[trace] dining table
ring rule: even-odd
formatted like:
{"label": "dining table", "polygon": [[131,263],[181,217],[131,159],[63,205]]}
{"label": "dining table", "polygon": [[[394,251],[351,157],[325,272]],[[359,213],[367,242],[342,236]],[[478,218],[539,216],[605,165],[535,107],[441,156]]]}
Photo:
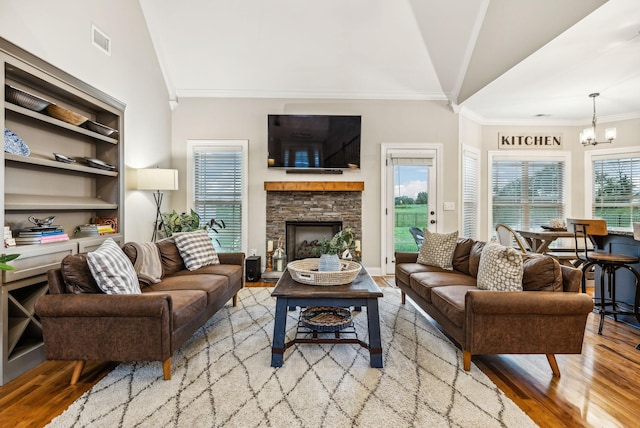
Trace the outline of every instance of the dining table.
{"label": "dining table", "polygon": [[529,229],[515,230],[527,243],[532,252],[541,253],[547,252],[551,243],[560,238],[574,238],[574,233],[569,231],[565,228],[544,229],[542,228]]}

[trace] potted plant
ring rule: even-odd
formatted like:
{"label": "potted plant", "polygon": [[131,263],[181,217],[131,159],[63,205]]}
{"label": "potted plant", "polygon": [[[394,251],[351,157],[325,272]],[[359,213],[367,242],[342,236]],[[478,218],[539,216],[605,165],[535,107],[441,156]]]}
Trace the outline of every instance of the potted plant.
{"label": "potted plant", "polygon": [[0,256],[0,270],[13,270],[16,268],[6,263],[13,260],[19,257],[19,254],[6,254],[8,255],[4,255]]}
{"label": "potted plant", "polygon": [[184,212],[179,214],[174,210],[169,213],[162,213],[162,222],[159,228],[165,231],[168,237],[175,233],[192,231],[200,229],[200,217],[192,208],[189,214]]}
{"label": "potted plant", "polygon": [[319,241],[314,251],[321,256],[318,265],[318,271],[340,271],[340,256],[349,256],[355,249],[355,234],[351,226],[346,226],[329,240],[325,240]]}
{"label": "potted plant", "polygon": [[[166,231],[167,237],[169,237],[175,233],[194,231],[200,229],[201,218],[198,213],[191,209],[189,214],[184,212],[179,214],[174,210],[169,213],[162,213],[162,222],[158,229]],[[218,234],[220,229],[225,229],[226,225],[223,220],[211,219],[201,228],[209,232],[210,237],[213,233]],[[220,241],[212,236],[212,237],[220,247],[221,246]]]}

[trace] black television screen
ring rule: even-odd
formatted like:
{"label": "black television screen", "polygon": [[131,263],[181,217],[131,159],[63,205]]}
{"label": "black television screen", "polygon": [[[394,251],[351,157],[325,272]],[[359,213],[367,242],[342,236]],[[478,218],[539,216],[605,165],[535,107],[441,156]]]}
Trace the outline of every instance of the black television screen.
{"label": "black television screen", "polygon": [[360,168],[361,116],[315,115],[268,115],[268,166],[276,168],[303,168],[307,169],[320,168],[328,169],[335,168],[350,168],[355,169]]}

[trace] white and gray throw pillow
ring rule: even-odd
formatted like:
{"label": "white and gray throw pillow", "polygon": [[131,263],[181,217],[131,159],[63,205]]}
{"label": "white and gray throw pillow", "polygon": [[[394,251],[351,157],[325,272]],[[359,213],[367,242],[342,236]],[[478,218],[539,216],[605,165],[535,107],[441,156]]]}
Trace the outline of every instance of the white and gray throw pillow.
{"label": "white and gray throw pillow", "polygon": [[187,269],[191,271],[204,266],[219,264],[219,259],[214,247],[211,239],[205,230],[199,230],[197,231],[181,233],[172,235],[179,252]]}
{"label": "white and gray throw pillow", "polygon": [[454,253],[457,243],[458,231],[447,234],[433,233],[424,228],[424,240],[417,259],[417,263],[426,265],[439,267],[448,270],[453,270],[452,262]]}
{"label": "white and gray throw pillow", "polygon": [[481,254],[478,270],[477,281],[477,287],[480,289],[496,291],[523,291],[523,263],[522,254],[513,248],[493,243],[487,243],[484,247]]}
{"label": "white and gray throw pillow", "polygon": [[92,274],[99,288],[104,292],[108,294],[140,294],[141,292],[136,273],[132,263],[120,247],[112,238],[107,238],[100,246],[97,250],[87,253],[87,263]]}

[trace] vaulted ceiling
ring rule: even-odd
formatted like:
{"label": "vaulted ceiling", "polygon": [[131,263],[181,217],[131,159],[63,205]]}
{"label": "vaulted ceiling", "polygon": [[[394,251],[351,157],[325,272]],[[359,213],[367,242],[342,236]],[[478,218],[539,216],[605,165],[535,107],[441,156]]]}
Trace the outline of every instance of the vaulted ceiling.
{"label": "vaulted ceiling", "polygon": [[172,101],[184,97],[262,97],[420,100],[447,100],[454,110],[462,109],[482,123],[560,124],[581,125],[590,122],[593,107],[588,94],[598,91],[597,108],[600,121],[640,117],[640,0],[198,0],[139,0],[162,67]]}

